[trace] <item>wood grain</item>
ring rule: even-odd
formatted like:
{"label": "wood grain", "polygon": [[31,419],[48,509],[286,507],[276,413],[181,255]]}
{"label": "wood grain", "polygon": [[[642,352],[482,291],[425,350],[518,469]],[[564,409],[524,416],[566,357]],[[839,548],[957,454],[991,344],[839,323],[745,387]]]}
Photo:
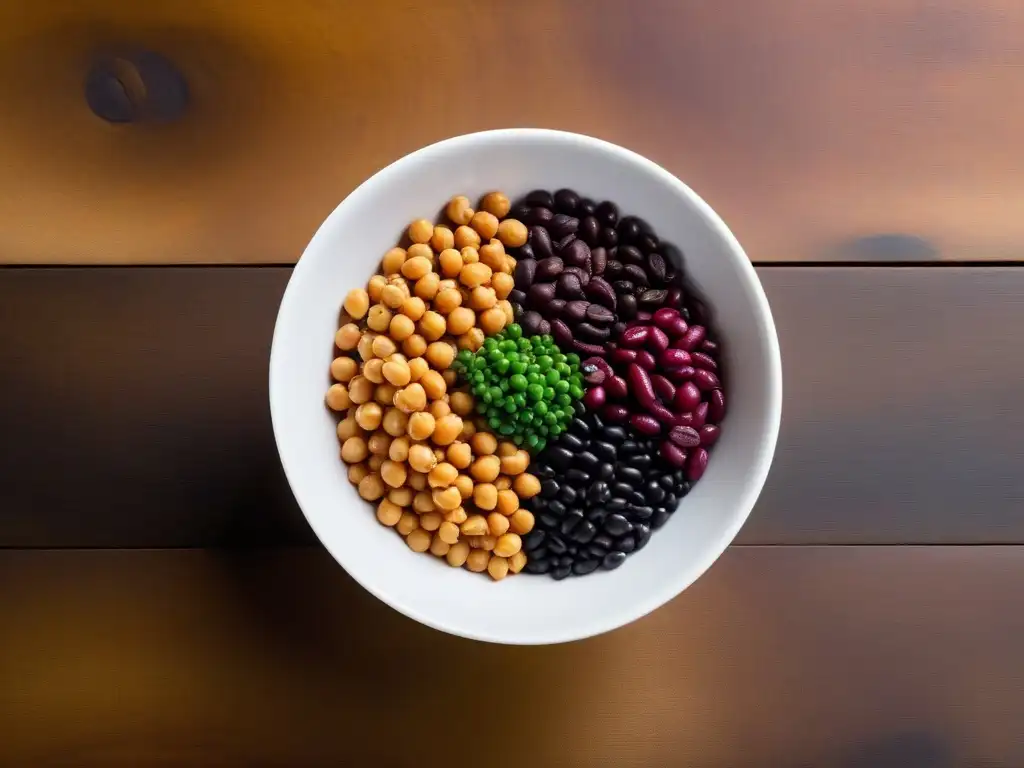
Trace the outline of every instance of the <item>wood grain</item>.
{"label": "wood grain", "polygon": [[[296,260],[320,220],[362,179],[410,150],[451,135],[495,127],[538,126],[581,131],[625,144],[655,159],[689,183],[723,214],[755,260],[1020,259],[1024,242],[1024,218],[1017,215],[1024,177],[1019,137],[1024,129],[1024,110],[1016,96],[1024,85],[1024,4],[1010,0],[862,0],[773,0],[765,3],[650,0],[639,14],[627,0],[520,0],[447,0],[409,3],[303,0],[239,3],[224,1],[128,3],[111,0],[9,0],[0,9],[0,261],[8,263],[277,263]],[[81,90],[93,55],[137,46],[158,51],[176,62],[188,81],[193,105],[183,120],[167,125],[110,125],[89,113]]]}
{"label": "wood grain", "polygon": [[1018,608],[1024,549],[1003,547],[801,548],[734,548],[693,587],[667,606],[627,628],[588,641],[556,647],[510,648],[462,641],[413,624],[361,590],[319,549],[237,554],[188,551],[0,552],[0,576],[6,616],[0,638],[0,766],[278,766],[375,765],[612,766],[820,766],[890,768],[911,766],[1020,765],[1024,757],[1018,726],[1024,714],[1024,687],[1019,660],[1024,621]]}
{"label": "wood grain", "polygon": [[[313,542],[279,470],[267,409],[267,357],[276,309],[289,272],[286,268],[0,269],[0,356],[7,363],[0,390],[0,547],[240,546]],[[759,271],[774,310],[785,363],[784,416],[775,462],[760,501],[740,536],[742,543],[1024,543],[1024,475],[1024,404],[1018,330],[1024,323],[1024,269],[821,269],[765,267]]]}

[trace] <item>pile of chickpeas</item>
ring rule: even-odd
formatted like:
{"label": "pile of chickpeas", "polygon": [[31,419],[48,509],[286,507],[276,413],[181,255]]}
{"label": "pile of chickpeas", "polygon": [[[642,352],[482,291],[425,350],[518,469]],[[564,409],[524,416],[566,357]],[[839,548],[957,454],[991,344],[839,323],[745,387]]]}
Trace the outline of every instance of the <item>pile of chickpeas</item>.
{"label": "pile of chickpeas", "polygon": [[365,289],[350,290],[344,301],[344,317],[334,340],[339,353],[329,368],[335,382],[325,395],[328,407],[342,416],[337,428],[342,458],[349,466],[349,477],[365,500],[377,503],[377,520],[401,533],[410,549],[445,558],[450,565],[488,574],[496,581],[520,572],[528,561],[520,538],[534,528],[534,517],[519,501],[539,493],[540,481],[527,471],[530,455],[509,441],[500,441],[473,419],[476,404],[469,393],[454,389],[457,379],[451,367],[457,349],[479,350],[486,336],[498,333],[514,320],[509,296],[516,262],[504,249],[525,244],[528,228],[518,220],[508,218],[509,198],[498,191],[485,195],[476,211],[465,196],[452,197],[446,208],[447,223],[435,225],[423,218],[409,225],[407,246],[391,248]]}

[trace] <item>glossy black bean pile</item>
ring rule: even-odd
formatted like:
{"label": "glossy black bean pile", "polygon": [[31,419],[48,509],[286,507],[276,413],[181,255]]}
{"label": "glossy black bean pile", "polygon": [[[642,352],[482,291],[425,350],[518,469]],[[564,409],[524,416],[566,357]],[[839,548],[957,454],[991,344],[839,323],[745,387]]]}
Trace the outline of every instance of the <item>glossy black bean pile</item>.
{"label": "glossy black bean pile", "polygon": [[561,579],[571,575],[585,575],[600,569],[611,570],[620,566],[629,554],[645,547],[653,531],[666,523],[690,488],[683,470],[673,468],[660,458],[656,441],[643,437],[628,427],[605,423],[595,414],[587,412],[573,419],[569,430],[558,437],[531,463],[530,470],[541,479],[541,493],[525,504],[536,516],[535,530],[524,537],[524,548],[529,558],[525,571]]}

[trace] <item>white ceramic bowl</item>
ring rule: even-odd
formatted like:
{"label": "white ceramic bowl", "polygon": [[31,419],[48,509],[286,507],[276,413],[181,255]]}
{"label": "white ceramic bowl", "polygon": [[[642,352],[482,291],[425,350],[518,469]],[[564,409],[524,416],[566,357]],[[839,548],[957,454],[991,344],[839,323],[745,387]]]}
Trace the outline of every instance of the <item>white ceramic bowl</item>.
{"label": "white ceramic bowl", "polygon": [[[781,363],[776,331],[763,289],[741,246],[715,212],[687,186],[655,163],[620,147],[585,136],[547,130],[509,129],[460,136],[420,149],[376,173],[339,204],[317,231],[294,270],[278,312],[270,361],[270,405],[276,441],[289,483],[310,525],[336,560],[367,590],[406,615],[432,627],[466,637],[504,643],[539,644],[574,640],[611,630],[643,616],[679,594],[715,561],[736,535],[757,499],[772,460],[781,416]],[[473,200],[496,188],[514,198],[537,188],[571,187],[589,198],[614,200],[622,211],[647,218],[661,238],[678,244],[684,255],[686,272],[711,304],[728,371],[728,412],[706,473],[669,522],[617,570],[556,582],[548,577],[523,574],[497,583],[426,555],[412,554],[395,532],[378,524],[371,508],[348,482],[335,433],[336,420],[323,405],[341,303],[348,290],[363,285],[412,219],[436,216],[450,196],[463,193]]]}

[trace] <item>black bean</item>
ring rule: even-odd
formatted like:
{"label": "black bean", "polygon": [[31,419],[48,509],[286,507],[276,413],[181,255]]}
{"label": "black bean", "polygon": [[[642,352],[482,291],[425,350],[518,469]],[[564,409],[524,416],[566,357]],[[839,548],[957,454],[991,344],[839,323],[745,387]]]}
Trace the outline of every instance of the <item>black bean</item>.
{"label": "black bean", "polygon": [[605,520],[603,526],[605,531],[611,536],[616,537],[633,531],[633,524],[628,521],[622,514],[611,514]]}
{"label": "black bean", "polygon": [[574,574],[579,575],[586,575],[591,573],[597,569],[602,562],[597,559],[587,559],[578,561],[574,564],[572,569]]}
{"label": "black bean", "polygon": [[610,481],[614,478],[615,468],[614,464],[608,462],[604,462],[600,465],[597,475],[603,480]]}
{"label": "black bean", "polygon": [[591,252],[591,271],[592,275],[599,276],[603,273],[607,264],[608,258],[607,250],[602,247],[592,247]]}
{"label": "black bean", "polygon": [[630,245],[620,245],[616,251],[616,259],[620,261],[624,264],[631,264],[638,265],[642,264],[644,260],[643,255],[637,247]]}
{"label": "black bean", "polygon": [[564,554],[567,550],[567,546],[563,539],[558,534],[551,532],[548,536],[548,540],[547,545],[549,550],[556,555]]}
{"label": "black bean", "polygon": [[[553,529],[557,528],[561,518],[557,515],[547,512],[543,512],[537,515],[537,522],[545,528],[548,529]],[[534,507],[536,507],[536,499],[534,499]]]}
{"label": "black bean", "polygon": [[606,501],[606,506],[609,510],[616,511],[624,510],[628,505],[626,499],[621,496],[616,496]]}
{"label": "black bean", "polygon": [[556,298],[547,303],[545,310],[545,314],[552,318],[559,317],[564,309],[566,303],[564,300]]}
{"label": "black bean", "polygon": [[657,510],[654,515],[651,522],[652,529],[656,530],[662,527],[669,519],[669,514],[663,510]]}
{"label": "black bean", "polygon": [[595,429],[603,429],[604,423],[602,419],[595,413],[591,413],[591,421]]}
{"label": "black bean", "polygon": [[611,490],[614,495],[628,499],[633,490],[631,485],[622,481],[614,483],[611,487]]}
{"label": "black bean", "polygon": [[576,464],[581,468],[589,472],[593,472],[599,468],[600,461],[591,451],[581,451],[576,456]]}
{"label": "black bean", "polygon": [[626,216],[619,220],[617,227],[620,242],[629,243],[635,242],[640,238],[641,232],[639,221],[636,217],[630,216]]}
{"label": "black bean", "polygon": [[535,528],[529,533],[522,537],[522,546],[525,551],[530,552],[539,548],[544,545],[547,534],[543,530]]}
{"label": "black bean", "polygon": [[632,491],[627,497],[627,499],[631,505],[643,505],[645,501],[644,497],[642,493],[638,491]]}
{"label": "black bean", "polygon": [[572,216],[560,213],[557,213],[552,219],[548,227],[551,237],[556,240],[560,240],[570,234],[575,234],[579,225],[579,220]]}
{"label": "black bean", "polygon": [[632,486],[636,486],[644,483],[645,479],[643,473],[639,470],[633,467],[627,466],[620,466],[617,471],[617,477],[621,480],[628,483]]}
{"label": "black bean", "polygon": [[556,343],[563,347],[571,346],[573,341],[573,335],[571,330],[567,324],[559,319],[552,321],[552,335]]}
{"label": "black bean", "polygon": [[608,552],[607,548],[602,546],[591,543],[587,548],[587,551],[590,556],[595,557],[599,559],[604,557]]}
{"label": "black bean", "polygon": [[541,206],[537,206],[530,209],[526,215],[522,220],[524,224],[531,227],[535,226],[544,227],[548,225],[553,218],[554,214],[550,208]]}
{"label": "black bean", "polygon": [[575,510],[569,510],[564,517],[559,528],[560,532],[564,535],[570,535],[578,523],[580,523],[584,518],[583,514]]}
{"label": "black bean", "polygon": [[665,500],[666,492],[656,480],[651,480],[645,486],[645,500],[651,504],[658,504]]}
{"label": "black bean", "polygon": [[639,303],[646,309],[653,309],[663,305],[667,297],[668,291],[664,289],[648,289],[639,295]]}
{"label": "black bean", "polygon": [[615,548],[623,552],[628,553],[633,552],[636,548],[636,541],[633,535],[627,535],[624,536],[617,539],[614,545]]}
{"label": "black bean", "polygon": [[534,259],[520,259],[517,263],[514,274],[514,281],[519,290],[527,290],[532,284],[537,270],[538,262]]}
{"label": "black bean", "polygon": [[[567,513],[567,504],[557,497],[548,501],[548,511],[553,514],[559,519]],[[557,494],[561,494],[565,486],[562,486]]]}
{"label": "black bean", "polygon": [[651,532],[650,526],[644,523],[637,523],[634,528],[634,536],[636,543],[635,549],[638,550],[642,549],[648,542],[650,538]]}
{"label": "black bean", "polygon": [[680,497],[684,497],[690,492],[691,488],[691,483],[688,481],[684,481],[678,484],[674,490]]}
{"label": "black bean", "polygon": [[589,436],[591,433],[591,426],[585,421],[578,417],[574,417],[569,426],[569,432],[578,436],[583,437]]}
{"label": "black bean", "polygon": [[645,521],[650,519],[654,513],[653,507],[644,505],[636,507],[630,510],[630,517],[636,521]]}
{"label": "black bean", "polygon": [[619,447],[619,451],[627,455],[634,455],[641,452],[641,447],[639,443],[633,440],[624,440]]}
{"label": "black bean", "polygon": [[546,228],[536,224],[529,229],[529,242],[538,260],[542,260],[551,257],[554,252],[554,247],[551,236]]}
{"label": "black bean", "polygon": [[645,286],[649,285],[649,279],[644,269],[640,266],[636,264],[625,264],[623,274],[625,278],[631,281],[638,286]]}
{"label": "black bean", "polygon": [[563,315],[566,319],[575,323],[582,321],[585,317],[589,302],[582,300],[574,300],[566,303]]}
{"label": "black bean", "polygon": [[622,274],[623,268],[623,264],[615,258],[609,258],[604,272],[602,276],[609,281],[614,281]]}
{"label": "black bean", "polygon": [[619,296],[620,300],[626,296],[630,296],[635,292],[636,288],[633,282],[625,279],[616,280],[612,285],[616,292]]}
{"label": "black bean", "polygon": [[594,441],[590,447],[591,451],[600,459],[606,462],[614,462],[616,459],[616,447],[609,442],[605,441]]}
{"label": "black bean", "polygon": [[656,480],[666,491],[674,490],[678,482],[677,478],[673,475],[663,475]]}
{"label": "black bean", "polygon": [[564,262],[559,256],[549,256],[535,263],[536,263],[535,271],[533,279],[537,281],[549,282],[561,274],[564,268]]}
{"label": "black bean", "polygon": [[525,569],[528,573],[535,574],[544,574],[549,572],[551,568],[551,562],[547,559],[535,559],[531,557],[526,564]]}
{"label": "black bean", "polygon": [[577,210],[578,214],[582,216],[595,214],[597,207],[597,203],[593,200],[589,198],[581,198]]}
{"label": "black bean", "polygon": [[577,233],[580,240],[592,248],[597,246],[599,242],[600,230],[600,226],[596,218],[592,216],[587,216],[582,219]]}
{"label": "black bean", "polygon": [[585,446],[583,440],[575,434],[569,433],[564,433],[557,438],[557,443],[560,447],[565,448],[573,452],[577,452],[583,450]]}
{"label": "black bean", "polygon": [[558,501],[566,505],[573,505],[577,500],[578,492],[574,487],[567,485],[563,485],[559,492]]}
{"label": "black bean", "polygon": [[622,332],[623,334],[627,328],[627,324],[620,321],[613,324],[612,328],[612,332],[614,336],[621,336]]}
{"label": "black bean", "polygon": [[655,252],[648,255],[647,260],[647,270],[649,275],[655,283],[663,284],[666,279],[666,266],[664,258],[660,253]]}
{"label": "black bean", "polygon": [[576,332],[584,339],[589,342],[598,342],[606,340],[610,335],[610,329],[598,327],[588,322],[579,322],[576,327]]}
{"label": "black bean", "polygon": [[587,490],[587,499],[593,503],[604,503],[610,498],[611,492],[608,483],[603,481],[597,481]]}
{"label": "black bean", "polygon": [[526,311],[519,323],[522,325],[523,332],[531,336],[539,334],[539,328],[543,321],[543,317],[535,310]]}
{"label": "black bean", "polygon": [[518,304],[512,304],[513,312],[513,318],[514,322],[520,322],[524,313],[523,305]]}
{"label": "black bean", "polygon": [[616,425],[607,425],[602,430],[602,436],[607,440],[621,444],[627,439],[627,432],[623,427]]}
{"label": "black bean", "polygon": [[[548,479],[541,482],[541,490],[540,492],[542,496],[549,499],[553,497],[557,494],[559,487],[558,482],[552,479]],[[566,466],[568,466],[568,462],[566,462]],[[570,461],[571,459],[571,453],[570,455]]]}
{"label": "black bean", "polygon": [[581,280],[574,274],[568,274],[564,273],[559,276],[557,284],[557,292],[560,297],[568,299],[578,298],[583,295]]}
{"label": "black bean", "polygon": [[568,553],[558,558],[557,565],[571,567],[574,561],[574,556],[578,550],[575,545],[570,544],[568,547]]}
{"label": "black bean", "polygon": [[529,305],[542,310],[546,304],[555,298],[556,291],[556,287],[553,283],[543,282],[535,282],[530,288],[527,297]]}
{"label": "black bean", "polygon": [[584,268],[576,266],[566,266],[563,271],[563,275],[567,273],[576,275],[580,282],[581,287],[584,287],[589,283],[590,275],[588,271]]}
{"label": "black bean", "polygon": [[559,566],[550,571],[551,577],[555,580],[562,580],[568,577],[571,573],[571,567],[567,566]]}
{"label": "black bean", "polygon": [[589,322],[603,325],[613,323],[615,319],[614,313],[608,308],[596,303],[591,303],[586,310],[586,317]]}
{"label": "black bean", "polygon": [[516,249],[513,255],[518,259],[536,259],[535,253],[532,247],[529,243],[525,243],[525,244]]}
{"label": "black bean", "polygon": [[585,519],[577,524],[571,534],[574,540],[582,544],[586,544],[590,542],[597,533],[597,529],[591,521]]}
{"label": "black bean", "polygon": [[570,189],[564,188],[556,191],[553,196],[554,200],[555,209],[561,213],[570,214],[576,213],[580,200],[579,194]]}
{"label": "black bean", "polygon": [[587,243],[580,239],[575,239],[560,251],[566,261],[574,266],[580,267],[586,269],[590,268],[591,256],[591,249]]}
{"label": "black bean", "polygon": [[597,206],[596,213],[597,217],[603,225],[614,227],[618,220],[619,212],[616,204],[610,201],[603,201]]}
{"label": "black bean", "polygon": [[596,525],[600,525],[610,512],[605,507],[599,506],[592,506],[585,512],[585,517]]}
{"label": "black bean", "polygon": [[601,562],[601,567],[605,570],[613,570],[624,564],[626,557],[626,553],[622,551],[614,551],[606,555]]}
{"label": "black bean", "polygon": [[525,198],[525,203],[532,206],[543,206],[549,208],[553,208],[554,204],[554,200],[553,196],[549,191],[541,189],[535,189],[527,194]]}
{"label": "black bean", "polygon": [[672,512],[678,507],[679,500],[675,493],[668,492],[664,497],[661,503]]}
{"label": "black bean", "polygon": [[560,252],[576,240],[575,234],[568,234],[555,242],[554,246],[555,252]]}
{"label": "black bean", "polygon": [[513,289],[508,296],[509,301],[513,303],[522,305],[526,302],[527,296],[524,291],[517,289]]}
{"label": "black bean", "polygon": [[571,451],[559,445],[555,445],[547,449],[545,457],[553,468],[563,470],[568,468],[571,464],[573,456]]}
{"label": "black bean", "polygon": [[566,480],[579,487],[590,483],[591,479],[590,474],[577,468],[571,468],[565,471]]}
{"label": "black bean", "polygon": [[641,471],[645,472],[650,469],[653,463],[651,456],[646,454],[642,454],[631,458],[629,462],[630,466],[634,467]]}
{"label": "black bean", "polygon": [[619,239],[616,229],[609,227],[605,227],[601,229],[599,241],[600,245],[610,249],[618,245]]}
{"label": "black bean", "polygon": [[530,211],[532,207],[523,201],[512,206],[507,217],[518,220],[525,223],[525,219]]}
{"label": "black bean", "polygon": [[659,239],[652,233],[643,233],[639,242],[639,247],[644,254],[649,254],[657,250],[659,246]]}

